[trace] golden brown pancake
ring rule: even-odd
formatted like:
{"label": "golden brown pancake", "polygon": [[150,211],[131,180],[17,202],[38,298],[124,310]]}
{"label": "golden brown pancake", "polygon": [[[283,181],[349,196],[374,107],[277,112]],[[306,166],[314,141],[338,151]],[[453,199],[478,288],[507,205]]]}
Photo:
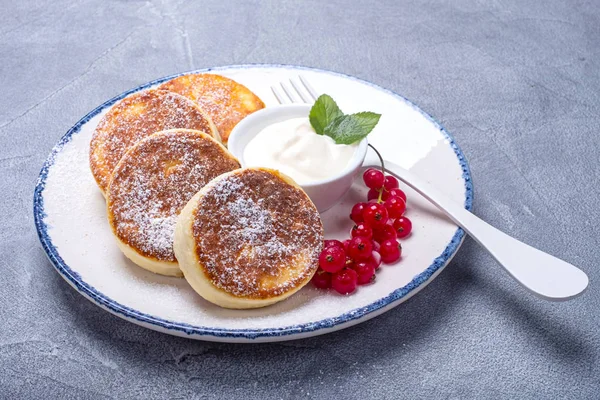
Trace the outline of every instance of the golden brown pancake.
{"label": "golden brown pancake", "polygon": [[223,76],[212,74],[188,74],[173,79],[163,84],[158,88],[175,92],[187,97],[195,102],[209,115],[219,131],[223,143],[227,144],[228,138],[232,130],[237,123],[248,115],[265,107],[264,103],[251,91],[243,85]]}
{"label": "golden brown pancake", "polygon": [[105,193],[115,167],[127,150],[142,139],[159,131],[175,128],[186,128],[202,131],[214,137],[219,139],[217,130],[208,116],[193,102],[187,98],[172,92],[160,90],[149,90],[134,94],[124,99],[111,108],[98,125],[92,139],[90,146],[90,166],[95,179],[102,192]]}
{"label": "golden brown pancake", "polygon": [[323,227],[317,209],[302,189],[289,178],[274,170],[259,168],[245,168],[222,175],[212,181],[190,200],[179,216],[176,229],[174,249],[185,277],[194,289],[207,300],[226,308],[253,308],[265,306],[287,298],[306,284],[318,268],[318,258],[323,242]]}
{"label": "golden brown pancake", "polygon": [[156,133],[142,140],[129,149],[115,168],[113,176],[107,191],[107,211],[109,222],[121,248],[127,257],[142,267],[159,274],[181,276],[173,250],[173,238],[177,216],[193,195],[215,177],[240,167],[238,161],[218,142],[209,135],[195,130],[176,129]]}

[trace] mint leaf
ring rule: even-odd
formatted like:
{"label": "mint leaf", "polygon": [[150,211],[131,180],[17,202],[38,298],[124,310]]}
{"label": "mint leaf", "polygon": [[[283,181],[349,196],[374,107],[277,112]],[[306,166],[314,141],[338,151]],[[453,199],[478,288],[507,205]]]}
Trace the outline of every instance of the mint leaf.
{"label": "mint leaf", "polygon": [[361,112],[359,113],[339,116],[324,128],[324,134],[331,137],[338,144],[351,144],[361,140],[369,134],[377,124],[382,114],[378,114],[371,112]]}
{"label": "mint leaf", "polygon": [[322,94],[315,102],[309,113],[309,120],[313,128],[317,134],[322,135],[324,132],[325,128],[337,118],[343,115],[342,111],[339,108],[334,100],[328,95]]}

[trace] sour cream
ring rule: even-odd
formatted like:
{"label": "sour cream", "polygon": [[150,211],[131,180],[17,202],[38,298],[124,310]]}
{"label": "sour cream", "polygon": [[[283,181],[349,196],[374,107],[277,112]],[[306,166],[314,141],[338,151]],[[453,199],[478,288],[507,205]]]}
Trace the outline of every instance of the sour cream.
{"label": "sour cream", "polygon": [[245,147],[243,157],[246,166],[273,168],[289,176],[301,185],[323,180],[338,175],[346,168],[353,157],[358,147],[358,142],[350,145],[338,144],[331,138],[325,135],[318,135],[313,129],[307,117],[302,118],[294,118],[267,126],[252,139]]}

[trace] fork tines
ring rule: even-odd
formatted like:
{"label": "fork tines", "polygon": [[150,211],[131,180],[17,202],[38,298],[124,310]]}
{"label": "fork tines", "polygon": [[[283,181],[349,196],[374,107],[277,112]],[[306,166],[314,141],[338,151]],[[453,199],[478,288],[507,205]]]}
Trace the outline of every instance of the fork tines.
{"label": "fork tines", "polygon": [[317,94],[308,81],[301,75],[299,75],[298,80],[302,85],[302,86],[293,79],[289,79],[289,84],[286,82],[281,82],[280,86],[284,93],[280,90],[278,86],[272,86],[271,88],[276,98],[280,104],[305,102],[303,103],[310,103],[317,99]]}

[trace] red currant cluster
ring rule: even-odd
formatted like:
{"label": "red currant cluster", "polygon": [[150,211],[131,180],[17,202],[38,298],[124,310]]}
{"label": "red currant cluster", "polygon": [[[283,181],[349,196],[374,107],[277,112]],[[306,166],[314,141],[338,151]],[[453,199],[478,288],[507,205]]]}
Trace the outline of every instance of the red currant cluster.
{"label": "red currant cluster", "polygon": [[412,227],[411,221],[403,215],[406,210],[406,195],[399,187],[397,179],[392,176],[385,176],[382,171],[370,168],[363,175],[363,179],[369,190],[366,203],[358,203],[353,206],[350,216],[355,224],[351,232],[352,238],[343,242],[336,240],[326,240],[319,258],[319,269],[311,280],[317,288],[332,288],[341,294],[348,294],[353,292],[357,286],[372,282],[375,278],[375,272],[380,266],[382,262],[388,264],[399,261],[403,249],[397,239],[405,238],[411,233]]}

